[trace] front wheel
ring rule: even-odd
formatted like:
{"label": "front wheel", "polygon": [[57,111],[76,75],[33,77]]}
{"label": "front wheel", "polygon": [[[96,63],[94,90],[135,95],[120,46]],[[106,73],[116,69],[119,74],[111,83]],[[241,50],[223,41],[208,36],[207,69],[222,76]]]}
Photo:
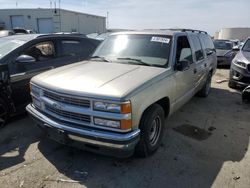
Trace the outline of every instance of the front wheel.
{"label": "front wheel", "polygon": [[139,128],[140,128],[141,132],[140,140],[138,144],[135,149],[135,154],[141,157],[145,157],[153,153],[157,150],[160,145],[161,139],[162,139],[165,121],[164,112],[163,108],[159,105],[158,104],[154,104],[145,111],[142,117]]}
{"label": "front wheel", "polygon": [[1,128],[5,125],[8,118],[8,109],[5,102],[0,98],[0,128]]}

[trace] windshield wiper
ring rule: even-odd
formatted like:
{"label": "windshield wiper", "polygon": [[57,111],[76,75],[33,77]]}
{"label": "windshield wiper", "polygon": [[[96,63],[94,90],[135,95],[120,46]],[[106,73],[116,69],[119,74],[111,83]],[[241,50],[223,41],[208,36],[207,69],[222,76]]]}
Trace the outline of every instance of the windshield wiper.
{"label": "windshield wiper", "polygon": [[99,59],[104,62],[111,62],[109,60],[104,57],[98,56],[93,56],[89,58],[92,59]]}
{"label": "windshield wiper", "polygon": [[132,58],[127,57],[129,58],[124,57],[126,58],[116,58],[119,60],[127,60],[134,61],[138,64],[148,66],[152,66],[152,65],[145,62],[140,59]]}

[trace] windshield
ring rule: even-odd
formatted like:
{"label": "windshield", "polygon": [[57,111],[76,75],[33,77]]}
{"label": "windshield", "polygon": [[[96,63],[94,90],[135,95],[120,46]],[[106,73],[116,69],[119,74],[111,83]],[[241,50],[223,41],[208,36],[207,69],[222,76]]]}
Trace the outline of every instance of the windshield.
{"label": "windshield", "polygon": [[233,46],[233,43],[229,41],[214,41],[214,44],[216,49],[227,50],[232,50]]}
{"label": "windshield", "polygon": [[101,57],[105,59],[114,63],[118,63],[137,64],[155,66],[162,66],[167,65],[170,51],[170,45],[171,37],[164,35],[157,35],[135,34],[130,34],[126,35],[120,34],[118,35],[112,35],[107,38],[98,48],[93,55],[93,57]]}
{"label": "windshield", "polygon": [[24,41],[16,40],[0,40],[0,59],[1,59],[9,53],[20,46],[24,44]]}
{"label": "windshield", "polygon": [[248,39],[245,43],[242,49],[244,51],[250,52],[250,39]]}

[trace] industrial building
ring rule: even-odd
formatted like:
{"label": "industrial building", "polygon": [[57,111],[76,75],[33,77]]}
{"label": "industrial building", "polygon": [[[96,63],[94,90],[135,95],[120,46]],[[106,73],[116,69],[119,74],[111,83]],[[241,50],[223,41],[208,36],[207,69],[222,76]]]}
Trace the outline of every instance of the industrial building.
{"label": "industrial building", "polygon": [[215,33],[214,38],[217,39],[238,39],[242,41],[243,41],[248,37],[250,37],[250,28],[224,28],[222,29],[218,32]]}
{"label": "industrial building", "polygon": [[106,18],[102,16],[93,15],[61,9],[43,9],[39,8],[37,9],[0,9],[0,29],[12,29],[16,27],[19,27],[34,31],[38,33],[42,33],[65,32],[78,32],[83,34],[87,34],[96,32],[101,33],[106,31]]}

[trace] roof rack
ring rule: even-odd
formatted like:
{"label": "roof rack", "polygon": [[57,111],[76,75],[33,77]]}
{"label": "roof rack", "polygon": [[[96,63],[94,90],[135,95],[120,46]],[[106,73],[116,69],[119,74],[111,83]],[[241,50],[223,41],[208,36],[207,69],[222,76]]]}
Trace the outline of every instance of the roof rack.
{"label": "roof rack", "polygon": [[186,32],[193,32],[200,33],[209,34],[205,31],[198,30],[192,29],[188,29],[182,28],[178,29],[180,28],[173,29],[175,28],[169,28],[171,29],[166,29],[169,30],[177,31]]}
{"label": "roof rack", "polygon": [[69,33],[65,32],[59,32],[61,33],[56,33],[42,34],[39,36],[37,38],[49,36],[73,36],[86,37],[86,35],[85,34],[70,32],[72,33],[68,32]]}

